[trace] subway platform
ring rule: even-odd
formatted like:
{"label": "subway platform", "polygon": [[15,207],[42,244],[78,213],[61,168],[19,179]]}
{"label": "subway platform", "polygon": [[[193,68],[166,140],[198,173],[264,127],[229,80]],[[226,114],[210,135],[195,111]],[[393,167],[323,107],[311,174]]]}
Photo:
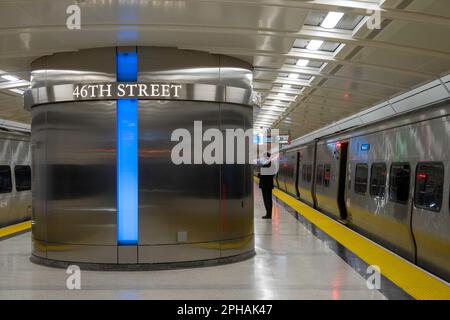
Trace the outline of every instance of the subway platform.
{"label": "subway platform", "polygon": [[264,212],[260,193],[255,184],[255,230],[256,256],[248,260],[232,264],[211,267],[160,271],[137,271],[125,272],[103,271],[81,271],[81,290],[69,290],[65,287],[68,276],[66,270],[37,265],[30,262],[31,234],[27,232],[0,241],[0,299],[205,299],[369,299],[374,300],[387,299],[408,299],[412,297],[382,276],[378,289],[373,287],[367,273],[367,264],[297,213],[284,202],[275,197],[272,221],[260,219]]}

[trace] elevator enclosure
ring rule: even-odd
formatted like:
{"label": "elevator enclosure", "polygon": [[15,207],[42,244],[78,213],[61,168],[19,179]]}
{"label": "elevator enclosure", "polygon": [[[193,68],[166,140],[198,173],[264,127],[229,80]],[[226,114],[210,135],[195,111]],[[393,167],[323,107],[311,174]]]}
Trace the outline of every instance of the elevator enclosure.
{"label": "elevator enclosure", "polygon": [[[203,130],[214,128],[225,134],[226,129],[251,129],[253,120],[252,95],[252,67],[248,63],[231,57],[200,52],[157,47],[135,47],[131,48],[96,48],[42,57],[32,63],[31,88],[25,94],[25,105],[32,115],[32,236],[33,246],[31,260],[37,263],[60,267],[75,263],[87,269],[151,269],[211,265],[241,260],[254,255],[252,166],[250,159],[244,164],[174,164],[171,159],[171,151],[178,142],[170,139],[175,129],[183,128],[194,136],[194,121],[202,121]],[[78,85],[119,84],[117,53],[130,51],[137,54],[137,83],[154,84],[180,84],[180,95],[133,97],[137,102],[137,226],[136,242],[123,244],[118,239],[118,198],[133,194],[131,189],[118,196],[118,161],[119,129],[117,108],[119,99],[89,93],[82,98],[73,96]],[[248,139],[245,146],[247,150],[253,142]],[[190,157],[196,156],[194,148]],[[209,142],[203,142],[203,149]]]}

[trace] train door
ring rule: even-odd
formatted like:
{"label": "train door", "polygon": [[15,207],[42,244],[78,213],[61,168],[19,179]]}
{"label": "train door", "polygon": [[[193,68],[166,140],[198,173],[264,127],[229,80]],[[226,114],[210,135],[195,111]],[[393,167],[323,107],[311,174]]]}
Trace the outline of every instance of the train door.
{"label": "train door", "polygon": [[347,218],[347,212],[345,202],[345,197],[346,175],[347,166],[348,152],[348,142],[341,142],[339,148],[336,152],[338,152],[339,158],[339,165],[338,188],[338,202],[340,217],[343,220]]}
{"label": "train door", "polygon": [[415,184],[413,192],[412,219],[411,225],[416,245],[416,263],[420,266],[432,272],[448,281],[450,280],[450,219],[448,202],[448,198],[443,195],[448,195],[448,179],[445,174],[450,171],[450,162],[421,162],[417,164]]}

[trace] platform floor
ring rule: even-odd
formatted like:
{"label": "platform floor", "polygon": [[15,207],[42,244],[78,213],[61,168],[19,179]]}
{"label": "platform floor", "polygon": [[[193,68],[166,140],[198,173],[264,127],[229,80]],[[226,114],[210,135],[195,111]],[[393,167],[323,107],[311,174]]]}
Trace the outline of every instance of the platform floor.
{"label": "platform floor", "polygon": [[386,299],[378,290],[368,290],[365,279],[328,247],[327,243],[319,239],[292,215],[288,212],[284,206],[274,201],[274,217],[273,221],[260,219],[264,211],[259,189],[255,189],[255,218],[256,256],[250,260],[228,265],[193,269],[162,271],[134,272],[115,272],[81,271],[81,290],[66,290],[66,280],[68,276],[63,269],[57,269],[36,265],[29,261],[30,249],[30,232],[0,242],[0,299],[195,299]]}

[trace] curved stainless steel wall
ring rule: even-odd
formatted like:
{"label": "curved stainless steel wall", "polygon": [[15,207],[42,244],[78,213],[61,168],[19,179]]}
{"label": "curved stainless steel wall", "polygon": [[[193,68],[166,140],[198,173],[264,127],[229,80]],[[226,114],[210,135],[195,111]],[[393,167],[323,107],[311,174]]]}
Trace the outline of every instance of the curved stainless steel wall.
{"label": "curved stainless steel wall", "polygon": [[245,62],[229,57],[169,48],[139,47],[138,82],[165,82],[186,84],[194,88],[183,100],[138,100],[139,149],[138,162],[139,181],[138,194],[139,240],[137,246],[117,246],[116,172],[116,100],[74,101],[67,86],[83,83],[104,83],[116,81],[116,48],[90,49],[72,53],[62,53],[38,59],[32,63],[32,87],[26,94],[26,104],[32,114],[33,202],[33,257],[36,262],[52,264],[50,262],[101,264],[121,266],[166,264],[206,261],[222,262],[252,255],[254,251],[252,171],[251,165],[226,164],[208,165],[174,165],[170,158],[171,149],[177,142],[171,142],[171,132],[178,128],[187,128],[192,134],[194,121],[202,120],[204,129],[216,128],[222,131],[233,128],[252,129],[252,110],[251,103],[252,67]]}

